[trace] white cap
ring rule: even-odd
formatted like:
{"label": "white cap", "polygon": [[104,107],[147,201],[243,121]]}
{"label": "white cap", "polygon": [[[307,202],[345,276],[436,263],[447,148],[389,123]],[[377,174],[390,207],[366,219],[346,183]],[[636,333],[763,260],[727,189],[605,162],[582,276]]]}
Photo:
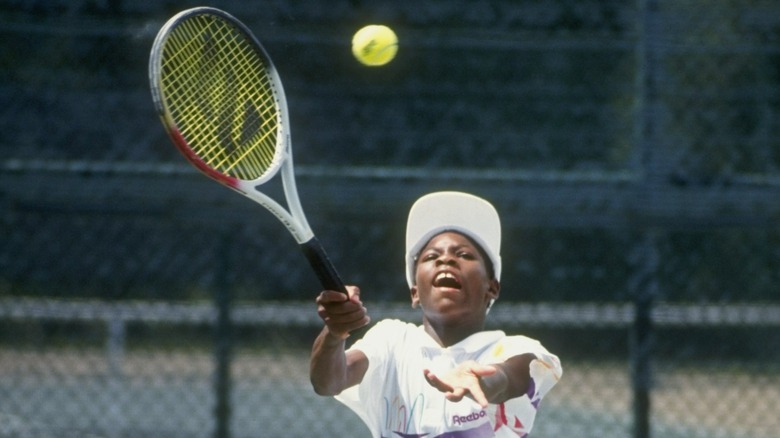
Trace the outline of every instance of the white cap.
{"label": "white cap", "polygon": [[490,259],[496,280],[500,280],[501,268],[500,246],[501,242],[501,228],[499,216],[493,205],[481,198],[466,193],[456,192],[437,192],[423,196],[414,203],[409,214],[406,235],[406,272],[407,282],[410,288],[414,285],[416,257],[430,239],[444,231],[456,231],[470,238],[481,247]]}

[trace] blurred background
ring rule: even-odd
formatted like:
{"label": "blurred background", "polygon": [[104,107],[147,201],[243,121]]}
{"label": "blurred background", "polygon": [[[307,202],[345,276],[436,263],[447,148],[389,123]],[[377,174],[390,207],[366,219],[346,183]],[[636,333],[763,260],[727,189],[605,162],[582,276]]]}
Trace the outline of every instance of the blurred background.
{"label": "blurred background", "polygon": [[[309,222],[347,283],[359,284],[374,321],[390,316],[419,322],[409,303],[403,272],[403,237],[407,210],[419,195],[441,189],[465,190],[492,200],[502,216],[504,232],[502,295],[489,318],[491,327],[535,337],[563,360],[564,378],[542,403],[533,437],[645,437],[770,438],[780,431],[780,31],[780,3],[775,0],[485,0],[349,1],[213,0],[207,3],[237,16],[264,42],[282,76],[289,103],[299,191]],[[156,32],[172,14],[204,2],[177,0],[4,0],[0,1],[0,433],[1,437],[175,437],[368,436],[363,424],[335,400],[315,396],[308,382],[308,350],[320,327],[314,302],[320,286],[286,229],[263,208],[207,179],[188,165],[168,140],[152,106],[147,74],[148,56]],[[396,60],[381,69],[357,64],[349,50],[352,33],[370,22],[393,26],[401,42]]]}

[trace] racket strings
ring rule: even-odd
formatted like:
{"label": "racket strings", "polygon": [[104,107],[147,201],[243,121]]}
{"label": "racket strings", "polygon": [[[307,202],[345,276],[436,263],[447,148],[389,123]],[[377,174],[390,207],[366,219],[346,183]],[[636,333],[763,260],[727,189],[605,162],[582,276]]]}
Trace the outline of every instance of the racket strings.
{"label": "racket strings", "polygon": [[273,83],[266,71],[268,66],[255,45],[243,32],[222,18],[210,15],[198,15],[179,24],[171,33],[164,49],[161,68],[161,86],[167,98],[168,109],[180,133],[195,154],[210,167],[221,173],[245,180],[257,179],[276,166],[280,158],[276,147],[282,143],[278,137],[280,130],[279,110]]}

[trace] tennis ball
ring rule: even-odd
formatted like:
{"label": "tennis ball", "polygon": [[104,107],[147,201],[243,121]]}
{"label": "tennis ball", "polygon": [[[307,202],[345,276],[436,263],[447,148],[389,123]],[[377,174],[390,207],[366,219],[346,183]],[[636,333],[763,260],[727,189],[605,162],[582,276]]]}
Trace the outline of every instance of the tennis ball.
{"label": "tennis ball", "polygon": [[356,32],[352,40],[352,51],[357,60],[368,66],[381,66],[386,64],[394,58],[398,49],[398,40],[396,35],[393,30],[386,26],[382,25],[367,25]]}

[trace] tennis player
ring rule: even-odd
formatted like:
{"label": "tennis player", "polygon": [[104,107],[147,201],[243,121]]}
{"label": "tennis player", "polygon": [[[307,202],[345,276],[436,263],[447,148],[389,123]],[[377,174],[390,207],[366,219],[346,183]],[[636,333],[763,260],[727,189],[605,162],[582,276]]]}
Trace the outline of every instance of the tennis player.
{"label": "tennis player", "polygon": [[563,375],[560,361],[537,341],[524,336],[508,336],[502,331],[484,331],[484,324],[491,306],[499,296],[501,267],[501,227],[497,212],[490,203],[473,195],[457,192],[438,192],[421,197],[410,210],[406,235],[406,274],[412,306],[422,308],[422,326],[391,319],[379,321],[347,349],[345,340],[351,332],[368,324],[370,320],[357,287],[348,286],[348,294],[325,290],[317,297],[318,313],[325,325],[313,344],[310,367],[311,382],[317,395],[333,396],[350,408],[365,422],[373,437],[526,437],[531,431],[540,401]]}

